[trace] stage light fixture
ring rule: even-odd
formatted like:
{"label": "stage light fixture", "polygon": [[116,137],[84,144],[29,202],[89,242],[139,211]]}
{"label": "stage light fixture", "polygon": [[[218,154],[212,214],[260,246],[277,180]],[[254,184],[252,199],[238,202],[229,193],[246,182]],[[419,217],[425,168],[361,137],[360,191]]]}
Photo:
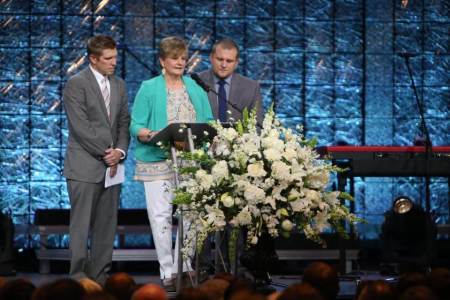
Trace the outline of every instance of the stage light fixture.
{"label": "stage light fixture", "polygon": [[409,212],[410,212],[413,207],[413,202],[410,198],[403,196],[402,196],[395,199],[393,205],[393,211],[398,214],[405,214]]}
{"label": "stage light fixture", "polygon": [[436,237],[436,226],[431,214],[426,212],[422,207],[414,202],[411,198],[405,196],[401,196],[394,199],[391,209],[386,212],[384,216],[384,221],[381,228],[380,243],[381,241],[383,255],[382,266],[395,266],[389,273],[393,272],[396,273],[401,269],[405,270],[410,269],[421,269],[429,265],[434,255],[434,245]]}

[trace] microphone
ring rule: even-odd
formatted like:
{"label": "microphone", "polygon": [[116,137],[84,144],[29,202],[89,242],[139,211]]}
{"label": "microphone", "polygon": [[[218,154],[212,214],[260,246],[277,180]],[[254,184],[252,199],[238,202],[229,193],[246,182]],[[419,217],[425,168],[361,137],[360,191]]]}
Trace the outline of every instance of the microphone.
{"label": "microphone", "polygon": [[397,54],[397,55],[403,58],[409,58],[419,56],[419,54],[418,53],[406,52],[400,52],[398,53]]}
{"label": "microphone", "polygon": [[212,92],[217,95],[217,92],[213,89],[206,83],[201,79],[197,73],[192,73],[190,76],[204,91],[208,93],[208,92]]}
{"label": "microphone", "polygon": [[[218,96],[218,93],[206,83],[201,79],[197,73],[191,73],[190,75],[193,80],[206,92],[212,92],[216,95]],[[235,110],[241,114],[242,114],[242,110],[231,102],[227,101],[227,104]],[[262,128],[262,126],[257,120],[257,126],[260,128]]]}

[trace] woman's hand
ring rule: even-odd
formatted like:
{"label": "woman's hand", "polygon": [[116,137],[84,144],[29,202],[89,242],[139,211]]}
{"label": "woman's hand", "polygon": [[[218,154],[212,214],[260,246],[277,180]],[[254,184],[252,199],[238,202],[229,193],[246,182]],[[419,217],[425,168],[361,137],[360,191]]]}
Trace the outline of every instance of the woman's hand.
{"label": "woman's hand", "polygon": [[144,128],[139,131],[137,136],[139,141],[146,143],[150,141],[152,137],[158,133],[160,131],[152,131],[146,128]]}

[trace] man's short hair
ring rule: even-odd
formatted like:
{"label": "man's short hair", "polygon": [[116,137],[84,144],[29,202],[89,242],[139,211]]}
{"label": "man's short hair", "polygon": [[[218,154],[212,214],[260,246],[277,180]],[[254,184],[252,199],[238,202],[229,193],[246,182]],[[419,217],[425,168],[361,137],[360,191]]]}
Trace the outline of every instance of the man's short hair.
{"label": "man's short hair", "polygon": [[159,48],[159,56],[161,59],[170,58],[175,58],[179,57],[185,53],[188,49],[186,42],[180,37],[175,36],[171,36],[165,38],[161,40]]}
{"label": "man's short hair", "polygon": [[90,55],[101,56],[104,49],[116,49],[117,44],[116,43],[114,39],[110,36],[103,35],[100,35],[89,38],[87,42],[87,52],[88,56]]}
{"label": "man's short hair", "polygon": [[238,59],[240,54],[239,48],[238,46],[232,39],[228,38],[224,38],[215,42],[215,43],[212,48],[211,53],[212,54],[214,54],[218,46],[219,46],[225,49],[236,49],[236,59]]}

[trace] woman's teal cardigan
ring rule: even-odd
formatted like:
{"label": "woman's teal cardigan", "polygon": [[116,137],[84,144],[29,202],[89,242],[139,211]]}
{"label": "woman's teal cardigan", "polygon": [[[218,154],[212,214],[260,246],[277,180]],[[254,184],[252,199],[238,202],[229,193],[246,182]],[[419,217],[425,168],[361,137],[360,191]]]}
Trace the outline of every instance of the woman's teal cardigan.
{"label": "woman's teal cardigan", "polygon": [[[143,82],[135,98],[132,110],[130,129],[131,135],[136,138],[135,156],[137,160],[148,162],[160,161],[168,158],[163,150],[156,146],[140,142],[136,137],[141,128],[147,128],[153,131],[157,131],[163,129],[168,125],[167,116],[167,100],[166,83],[163,75],[158,76]],[[182,78],[188,94],[196,113],[196,122],[202,123],[214,120],[207,95],[190,77],[183,76]]]}

